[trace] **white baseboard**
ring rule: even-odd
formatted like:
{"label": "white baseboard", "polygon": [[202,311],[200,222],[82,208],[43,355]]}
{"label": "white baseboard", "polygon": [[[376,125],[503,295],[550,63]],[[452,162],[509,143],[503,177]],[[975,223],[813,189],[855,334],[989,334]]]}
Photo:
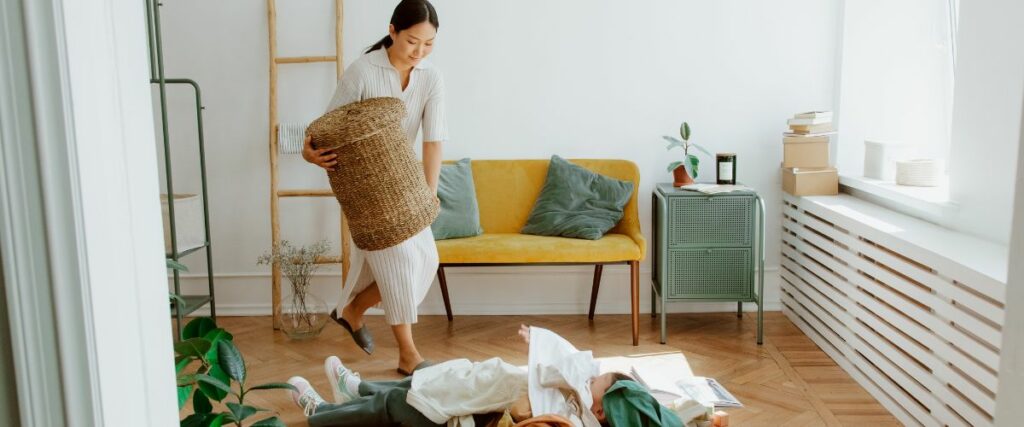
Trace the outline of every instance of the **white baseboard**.
{"label": "white baseboard", "polygon": [[[495,305],[486,306],[452,305],[453,316],[466,315],[575,315],[586,314],[589,309],[589,305],[562,303],[552,303],[541,305],[536,304],[516,306],[503,305],[499,311]],[[272,309],[270,304],[217,304],[217,316],[271,316]],[[668,313],[696,313],[731,312],[735,310],[735,303],[687,303],[679,302],[670,304]],[[420,315],[446,315],[443,304],[429,304],[425,302],[420,308]],[[615,314],[626,315],[628,311],[609,309],[599,306],[595,309],[597,315]],[[765,301],[764,311],[782,311],[781,302],[771,302]],[[195,316],[209,316],[209,310],[207,306],[196,311]],[[756,305],[747,302],[744,306],[744,312],[756,312]],[[649,300],[646,304],[641,303],[641,314],[650,314]],[[384,315],[380,309],[372,309],[367,312],[368,315]]]}
{"label": "white baseboard", "polygon": [[[588,312],[593,273],[592,268],[562,267],[526,267],[476,268],[466,267],[446,270],[453,315],[495,315],[584,314]],[[267,316],[272,313],[270,297],[270,278],[268,273],[237,273],[233,274],[217,274],[215,278],[217,305],[217,314],[223,316]],[[597,314],[629,314],[628,267],[606,266],[604,270],[596,310]],[[333,307],[340,293],[340,273],[326,273],[317,275],[312,284],[313,291]],[[705,312],[727,312],[736,310],[735,302],[674,302],[668,304],[668,313]],[[777,267],[765,268],[765,311],[780,311],[779,272]],[[422,315],[441,315],[446,313],[436,280],[419,309]],[[181,279],[183,294],[206,294],[207,282],[205,276],[187,275]],[[640,309],[642,313],[650,313],[650,273],[642,270],[640,275],[641,283]],[[756,311],[756,305],[749,303],[744,305],[744,311]],[[197,311],[198,315],[208,315],[208,308]],[[286,290],[288,285],[286,280],[282,285]]]}

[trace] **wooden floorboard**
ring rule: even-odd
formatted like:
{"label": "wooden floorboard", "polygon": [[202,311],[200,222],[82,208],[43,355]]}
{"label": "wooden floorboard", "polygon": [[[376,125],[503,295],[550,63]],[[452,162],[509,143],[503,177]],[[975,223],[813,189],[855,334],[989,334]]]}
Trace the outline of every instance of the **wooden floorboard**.
{"label": "wooden floorboard", "polygon": [[[641,316],[640,347],[630,346],[630,321],[628,315],[598,315],[591,323],[585,315],[531,316],[457,316],[451,324],[444,316],[422,316],[413,333],[424,356],[436,362],[459,357],[480,360],[498,356],[515,365],[525,364],[527,347],[516,334],[519,324],[547,327],[565,337],[580,349],[591,349],[597,358],[682,350],[696,375],[714,377],[744,403],[746,407],[729,409],[731,425],[754,426],[883,426],[900,424],[879,403],[854,381],[780,312],[765,313],[765,346],[755,344],[756,323],[751,313],[740,319],[733,313],[671,314],[668,320],[668,344],[659,344],[658,322],[645,315]],[[324,396],[331,397],[322,368],[323,359],[337,354],[346,365],[361,373],[364,379],[394,379],[400,376],[394,372],[397,362],[397,347],[382,316],[371,316],[366,323],[376,338],[377,347],[374,356],[365,355],[340,326],[329,324],[320,337],[305,341],[291,341],[282,333],[272,331],[270,317],[222,317],[217,323],[234,335],[234,340],[246,359],[249,371],[248,384],[285,380],[293,375],[305,376]],[[277,411],[288,425],[305,425],[304,417],[284,391],[262,391],[246,396],[247,404]]]}

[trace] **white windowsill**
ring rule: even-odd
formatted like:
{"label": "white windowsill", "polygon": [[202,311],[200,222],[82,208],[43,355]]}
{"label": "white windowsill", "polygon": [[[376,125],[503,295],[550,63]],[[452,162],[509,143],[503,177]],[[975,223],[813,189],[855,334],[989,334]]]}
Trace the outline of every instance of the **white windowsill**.
{"label": "white windowsill", "polygon": [[958,205],[950,200],[948,180],[938,187],[918,187],[898,185],[891,181],[884,181],[858,176],[852,176],[840,175],[840,185],[843,191],[852,195],[883,206],[901,213],[936,223],[941,223],[943,219],[948,218],[958,209]]}

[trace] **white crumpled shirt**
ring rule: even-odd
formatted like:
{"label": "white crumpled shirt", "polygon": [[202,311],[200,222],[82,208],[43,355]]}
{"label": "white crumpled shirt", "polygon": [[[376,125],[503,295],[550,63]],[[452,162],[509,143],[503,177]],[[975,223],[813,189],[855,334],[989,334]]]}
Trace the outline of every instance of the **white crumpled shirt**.
{"label": "white crumpled shirt", "polygon": [[528,362],[528,392],[533,416],[558,415],[570,420],[576,427],[599,427],[600,424],[590,409],[593,403],[593,397],[590,391],[590,380],[599,374],[599,365],[594,359],[590,351],[579,351],[562,337],[546,329],[531,326]]}

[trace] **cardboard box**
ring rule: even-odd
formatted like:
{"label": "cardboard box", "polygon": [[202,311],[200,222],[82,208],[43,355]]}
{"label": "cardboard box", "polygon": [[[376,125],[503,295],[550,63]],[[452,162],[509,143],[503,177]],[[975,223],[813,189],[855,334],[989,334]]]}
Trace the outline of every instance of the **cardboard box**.
{"label": "cardboard box", "polygon": [[830,166],[829,161],[829,136],[813,136],[809,137],[795,136],[787,136],[783,138],[784,150],[784,155],[783,168],[827,168]]}
{"label": "cardboard box", "polygon": [[839,181],[837,168],[783,168],[783,189],[788,193],[795,196],[828,195],[834,195],[838,194]]}

